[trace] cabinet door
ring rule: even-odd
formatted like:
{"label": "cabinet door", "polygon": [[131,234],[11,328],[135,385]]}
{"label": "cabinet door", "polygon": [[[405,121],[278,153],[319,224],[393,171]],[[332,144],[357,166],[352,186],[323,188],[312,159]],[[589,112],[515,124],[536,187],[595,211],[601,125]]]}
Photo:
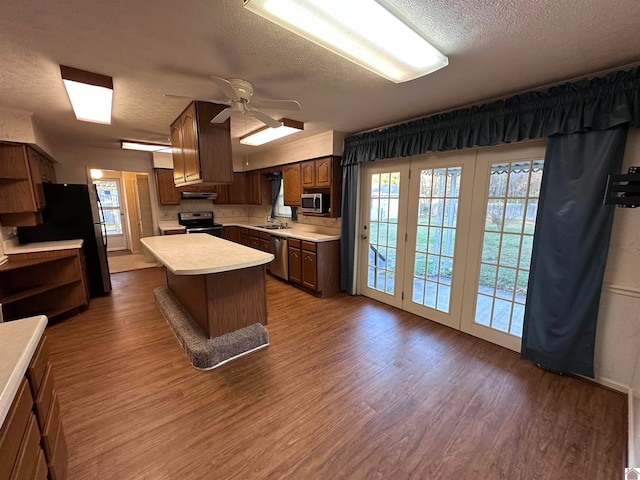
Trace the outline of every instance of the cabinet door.
{"label": "cabinet door", "polygon": [[171,126],[171,131],[170,136],[172,148],[173,166],[174,164],[173,174],[174,184],[178,185],[184,182],[184,170],[185,168],[182,139],[181,122],[181,118],[178,118]]}
{"label": "cabinet door", "polygon": [[233,182],[229,188],[229,204],[246,204],[247,202],[246,186],[245,181],[245,172],[235,172],[233,175]]}
{"label": "cabinet door", "polygon": [[296,163],[294,164],[288,165],[283,168],[283,190],[284,204],[290,206],[300,206],[301,202],[301,194],[300,171],[300,163]]}
{"label": "cabinet door", "polygon": [[301,268],[302,274],[302,285],[317,290],[317,260],[316,253],[311,251],[306,250],[302,250]]}
{"label": "cabinet door", "polygon": [[174,175],[173,170],[165,169],[155,169],[156,182],[159,204],[162,205],[180,205],[180,190],[174,186]]}
{"label": "cabinet door", "polygon": [[314,188],[316,185],[315,172],[315,163],[314,159],[309,161],[301,162],[301,182],[302,188]]}
{"label": "cabinet door", "polygon": [[227,226],[223,228],[223,237],[224,239],[238,243],[240,243],[240,231],[239,227],[233,226]]}
{"label": "cabinet door", "polygon": [[182,146],[184,162],[184,177],[187,182],[201,179],[197,130],[197,122],[195,104],[191,104],[183,114],[181,118],[182,142]]}
{"label": "cabinet door", "polygon": [[31,179],[32,189],[33,187],[34,203],[37,211],[45,208],[45,200],[42,177],[40,169],[40,161],[39,154],[27,146],[27,155],[28,163]]}
{"label": "cabinet door", "polygon": [[260,249],[260,243],[259,232],[253,231],[252,229],[249,234],[249,245],[251,248]]}
{"label": "cabinet door", "polygon": [[294,247],[290,245],[288,249],[289,271],[289,279],[290,281],[298,284],[302,283],[301,256],[301,252],[300,248]]}
{"label": "cabinet door", "polygon": [[332,157],[321,159],[315,160],[315,186],[318,188],[327,187],[331,187],[332,179]]}

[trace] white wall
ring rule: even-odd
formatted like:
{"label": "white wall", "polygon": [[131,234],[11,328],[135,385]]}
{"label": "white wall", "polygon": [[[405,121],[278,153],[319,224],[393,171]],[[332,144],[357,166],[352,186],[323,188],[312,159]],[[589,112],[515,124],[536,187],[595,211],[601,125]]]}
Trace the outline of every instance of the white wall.
{"label": "white wall", "polygon": [[[640,392],[640,368],[636,368],[636,363],[640,363],[638,354],[640,350],[640,208],[624,208],[616,207],[614,221],[601,301],[596,337],[595,367],[596,377],[604,383],[623,391],[628,387],[633,387]],[[632,129],[629,133],[622,173],[626,172],[630,165],[640,165],[640,129]]]}

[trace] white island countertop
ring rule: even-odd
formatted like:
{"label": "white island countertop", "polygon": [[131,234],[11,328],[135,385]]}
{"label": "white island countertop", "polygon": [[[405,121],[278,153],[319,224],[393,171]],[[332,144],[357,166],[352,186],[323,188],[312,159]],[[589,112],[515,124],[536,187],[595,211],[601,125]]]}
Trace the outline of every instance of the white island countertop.
{"label": "white island countertop", "polygon": [[153,256],[175,275],[200,275],[218,273],[261,265],[268,263],[274,259],[274,255],[206,234],[191,234],[187,235],[175,235],[148,237],[141,239],[142,243]]}
{"label": "white island countertop", "polygon": [[0,426],[3,424],[16,393],[47,324],[47,317],[41,315],[4,323],[0,323]]}

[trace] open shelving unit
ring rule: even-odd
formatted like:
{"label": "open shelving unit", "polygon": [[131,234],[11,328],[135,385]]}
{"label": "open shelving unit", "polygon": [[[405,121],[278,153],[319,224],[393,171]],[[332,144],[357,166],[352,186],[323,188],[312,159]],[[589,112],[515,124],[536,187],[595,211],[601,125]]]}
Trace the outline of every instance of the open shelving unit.
{"label": "open shelving unit", "polygon": [[53,318],[88,305],[88,286],[83,253],[81,249],[69,249],[52,251],[9,255],[9,261],[0,267],[0,299],[4,320],[7,321],[32,315],[43,314]]}

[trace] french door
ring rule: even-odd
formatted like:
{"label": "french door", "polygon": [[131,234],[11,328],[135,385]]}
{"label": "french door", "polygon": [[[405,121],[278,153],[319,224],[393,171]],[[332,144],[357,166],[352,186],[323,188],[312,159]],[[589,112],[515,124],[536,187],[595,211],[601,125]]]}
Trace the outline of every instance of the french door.
{"label": "french door", "polygon": [[409,170],[409,160],[377,162],[367,166],[362,184],[360,233],[359,292],[369,297],[402,309],[402,282],[404,267],[405,247],[404,234],[406,228]]}
{"label": "french door", "polygon": [[474,239],[468,246],[468,257],[474,260],[468,264],[461,327],[463,331],[516,351],[520,351],[523,321],[540,188],[544,164],[544,144],[538,143],[526,145],[478,150],[476,178],[474,190],[483,201],[473,202],[470,228]]}
{"label": "french door", "polygon": [[526,291],[545,147],[543,142],[530,144],[467,150],[373,163],[361,169],[361,208],[358,289],[359,293],[514,350],[520,349]]}

